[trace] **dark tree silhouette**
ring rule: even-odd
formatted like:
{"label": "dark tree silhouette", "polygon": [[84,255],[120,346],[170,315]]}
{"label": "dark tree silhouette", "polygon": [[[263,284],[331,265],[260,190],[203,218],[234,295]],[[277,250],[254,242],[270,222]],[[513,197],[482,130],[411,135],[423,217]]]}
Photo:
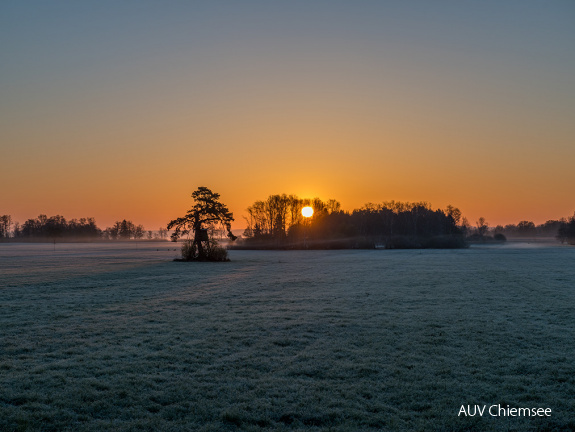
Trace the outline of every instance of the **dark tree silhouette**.
{"label": "dark tree silhouette", "polygon": [[[271,195],[266,201],[257,201],[247,209],[248,215],[246,219],[248,226],[238,248],[269,249],[287,249],[310,248],[326,249],[345,248],[372,248],[376,247],[399,248],[430,247],[444,248],[449,247],[464,247],[465,243],[461,229],[457,225],[456,220],[460,219],[461,213],[457,208],[450,206],[449,213],[439,210],[433,211],[429,203],[423,202],[408,203],[392,201],[379,204],[370,203],[361,208],[350,213],[341,210],[340,203],[332,199],[324,202],[318,198],[310,199],[299,199],[296,195]],[[314,212],[312,217],[304,221],[300,211],[303,206],[311,206]]]}
{"label": "dark tree silhouette", "polygon": [[567,242],[568,244],[575,245],[575,213],[572,217],[567,220],[561,222],[558,231],[556,238],[561,241],[561,243]]}
{"label": "dark tree silhouette", "polygon": [[461,221],[462,215],[461,211],[457,208],[451,205],[448,205],[445,211],[446,215],[451,217],[456,225],[459,225]]}
{"label": "dark tree silhouette", "polygon": [[480,217],[476,223],[477,229],[477,234],[481,237],[485,237],[487,233],[489,228],[489,224],[486,221],[484,217]]}
{"label": "dark tree silhouette", "polygon": [[518,235],[525,236],[531,236],[536,235],[536,227],[534,223],[534,222],[523,220],[524,221],[520,221],[517,225],[517,231]]}
{"label": "dark tree silhouette", "polygon": [[208,247],[209,243],[207,229],[220,225],[227,231],[227,237],[234,241],[236,238],[231,231],[231,222],[234,220],[233,215],[224,204],[219,201],[220,194],[212,192],[208,187],[199,187],[191,196],[195,203],[185,216],[172,220],[167,226],[168,230],[175,229],[170,238],[175,241],[182,236],[193,233],[192,254],[191,259],[201,260],[205,260],[209,259],[207,252],[204,247],[204,243],[208,240]]}
{"label": "dark tree silhouette", "polygon": [[63,216],[58,215],[50,217],[42,214],[36,218],[26,220],[22,226],[15,224],[13,235],[15,239],[30,239],[34,238],[41,239],[72,238],[88,238],[92,239],[100,237],[102,233],[96,224],[94,218],[89,218],[73,219],[68,222]]}
{"label": "dark tree silhouette", "polygon": [[134,235],[135,229],[135,225],[130,221],[128,221],[124,219],[119,223],[119,227],[118,236],[122,239],[129,239]]}
{"label": "dark tree silhouette", "polygon": [[305,206],[311,206],[314,210],[314,218],[316,219],[325,214],[338,213],[342,205],[337,201],[331,198],[326,204],[318,198],[310,199],[301,199],[294,195],[280,194],[282,195],[271,195],[264,201],[257,201],[251,206],[247,208],[248,217],[245,218],[248,225],[244,233],[245,238],[253,238],[270,242],[275,242],[277,247],[281,247],[291,231],[293,235],[294,230],[305,221],[300,210]]}
{"label": "dark tree silhouette", "polygon": [[113,226],[106,229],[105,232],[106,237],[113,240],[119,239],[124,240],[128,240],[133,237],[133,238],[137,238],[135,234],[136,234],[136,227],[133,222],[125,219],[121,221],[116,221]]}
{"label": "dark tree silhouette", "polygon": [[0,238],[8,238],[10,235],[11,227],[12,223],[12,219],[10,215],[3,215],[1,216],[0,217]]}

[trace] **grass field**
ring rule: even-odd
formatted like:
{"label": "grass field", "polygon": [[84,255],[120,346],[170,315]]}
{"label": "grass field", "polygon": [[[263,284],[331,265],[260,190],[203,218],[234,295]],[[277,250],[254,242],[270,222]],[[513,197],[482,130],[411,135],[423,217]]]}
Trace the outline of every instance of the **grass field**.
{"label": "grass field", "polygon": [[[473,431],[575,431],[575,248],[515,243],[496,247],[475,247],[463,250],[388,251],[230,251],[230,263],[177,263],[172,243],[42,245],[0,244],[0,431],[234,431],[294,430]],[[458,417],[462,404],[552,408],[552,417]]]}

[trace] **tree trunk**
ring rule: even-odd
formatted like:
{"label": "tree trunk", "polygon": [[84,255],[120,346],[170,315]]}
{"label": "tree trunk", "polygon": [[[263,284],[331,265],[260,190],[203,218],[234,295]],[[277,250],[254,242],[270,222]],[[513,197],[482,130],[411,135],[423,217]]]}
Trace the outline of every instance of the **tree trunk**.
{"label": "tree trunk", "polygon": [[195,231],[194,242],[197,247],[198,253],[198,259],[201,260],[205,259],[205,252],[203,247],[201,235],[201,231],[200,229],[196,229]]}

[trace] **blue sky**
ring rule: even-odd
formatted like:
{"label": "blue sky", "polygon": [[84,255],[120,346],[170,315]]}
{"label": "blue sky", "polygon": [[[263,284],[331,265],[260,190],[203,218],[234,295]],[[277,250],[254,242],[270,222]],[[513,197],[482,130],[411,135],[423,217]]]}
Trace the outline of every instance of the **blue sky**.
{"label": "blue sky", "polygon": [[[105,222],[118,217],[143,217],[147,224],[158,224],[170,215],[149,208],[164,208],[170,214],[186,204],[170,204],[203,183],[226,195],[237,215],[254,200],[282,192],[338,198],[347,209],[366,202],[392,199],[429,201],[438,206],[457,204],[472,220],[482,215],[497,223],[514,222],[523,215],[539,222],[572,214],[575,202],[564,197],[575,180],[571,166],[574,159],[575,65],[575,4],[571,1],[417,1],[403,2],[367,1],[211,2],[106,1],[12,1],[0,5],[0,142],[5,164],[0,180],[15,185],[3,198],[4,211],[25,219],[43,211],[81,216],[96,215]],[[186,168],[201,153],[219,167],[196,167],[191,174]],[[133,191],[129,198],[117,194],[117,183]]]}

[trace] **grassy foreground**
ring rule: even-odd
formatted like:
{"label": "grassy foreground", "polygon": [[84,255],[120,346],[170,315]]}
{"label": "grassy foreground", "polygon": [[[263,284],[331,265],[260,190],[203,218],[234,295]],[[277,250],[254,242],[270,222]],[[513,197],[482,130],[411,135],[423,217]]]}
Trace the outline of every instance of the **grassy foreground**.
{"label": "grassy foreground", "polygon": [[[379,430],[402,431],[560,431],[575,430],[575,329],[574,250],[566,248],[475,248],[453,251],[313,251],[279,252],[231,251],[231,263],[172,263],[172,256],[152,248],[136,250],[65,250],[53,252],[46,248],[32,253],[15,249],[0,251],[0,430],[5,431],[147,431]],[[457,417],[460,406],[501,404],[519,407],[552,407],[551,418]]]}

